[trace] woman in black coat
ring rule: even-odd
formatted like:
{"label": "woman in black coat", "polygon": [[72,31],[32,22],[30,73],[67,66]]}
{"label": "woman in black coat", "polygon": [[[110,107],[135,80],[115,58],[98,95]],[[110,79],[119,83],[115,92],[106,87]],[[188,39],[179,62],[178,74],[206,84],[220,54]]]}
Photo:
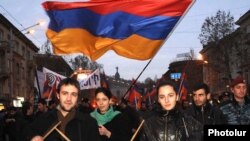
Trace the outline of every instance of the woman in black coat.
{"label": "woman in black coat", "polygon": [[178,99],[178,95],[176,92],[176,88],[174,83],[170,82],[161,82],[157,88],[157,92],[158,102],[159,106],[152,116],[145,120],[142,130],[140,140],[143,141],[202,141],[203,137],[202,130],[202,125],[196,120],[190,116],[184,114],[176,105]]}
{"label": "woman in black coat", "polygon": [[102,141],[129,141],[131,137],[130,136],[130,131],[129,126],[125,123],[125,119],[122,114],[118,111],[115,111],[111,105],[110,104],[112,96],[111,92],[108,89],[101,87],[95,91],[95,98],[97,106],[97,108],[92,112],[89,114],[95,119],[96,119],[99,126],[99,133]]}

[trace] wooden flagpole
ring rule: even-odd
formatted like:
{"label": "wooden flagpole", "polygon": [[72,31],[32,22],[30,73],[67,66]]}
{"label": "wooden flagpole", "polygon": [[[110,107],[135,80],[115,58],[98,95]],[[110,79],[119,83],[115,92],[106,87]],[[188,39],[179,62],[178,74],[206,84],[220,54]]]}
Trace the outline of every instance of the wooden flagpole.
{"label": "wooden flagpole", "polygon": [[137,77],[130,86],[127,90],[123,96],[123,99],[125,99],[125,98],[131,89],[136,83],[139,78],[148,66],[151,62],[152,60],[151,58],[146,65]]}
{"label": "wooden flagpole", "polygon": [[66,141],[71,141],[66,135],[57,128],[57,126],[61,124],[61,121],[58,122],[58,123],[54,125],[51,129],[47,131],[45,135],[44,134],[43,139],[47,138],[55,129]]}
{"label": "wooden flagpole", "polygon": [[133,141],[137,135],[141,128],[145,120],[143,119],[140,124],[136,131],[133,135],[131,139],[129,140],[132,141]]}
{"label": "wooden flagpole", "polygon": [[51,129],[47,131],[45,135],[43,137],[44,140],[50,133],[51,135],[52,130],[53,132],[57,126],[61,124],[61,121],[58,122],[58,123],[54,125]]}
{"label": "wooden flagpole", "polygon": [[54,129],[67,141],[71,141],[66,135],[57,128]]}

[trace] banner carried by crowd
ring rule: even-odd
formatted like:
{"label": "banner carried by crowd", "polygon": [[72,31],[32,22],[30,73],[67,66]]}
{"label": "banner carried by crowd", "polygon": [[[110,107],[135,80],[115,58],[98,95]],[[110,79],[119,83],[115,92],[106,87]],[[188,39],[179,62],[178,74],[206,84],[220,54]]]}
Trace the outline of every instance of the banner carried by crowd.
{"label": "banner carried by crowd", "polygon": [[82,80],[78,80],[80,84],[80,88],[81,90],[86,89],[91,89],[100,87],[101,85],[100,70],[98,69],[97,68],[94,72],[89,75],[88,76],[87,78]]}
{"label": "banner carried by crowd", "polygon": [[62,79],[66,78],[66,77],[57,73],[46,68],[43,68],[43,72],[45,76],[44,86],[43,89],[43,93],[41,98],[52,99],[56,96],[56,92],[57,86]]}
{"label": "banner carried by crowd", "polygon": [[[34,84],[35,88],[36,87],[40,94],[40,98],[51,99],[52,99],[54,95],[55,97],[57,86],[62,79],[66,78],[66,77],[57,73],[46,68],[43,68],[43,72],[37,70],[37,74]],[[80,88],[81,90],[88,89],[92,89],[97,88],[101,86],[101,79],[100,70],[98,69],[96,69],[93,73],[89,74],[87,78],[82,80],[78,80],[80,84]]]}

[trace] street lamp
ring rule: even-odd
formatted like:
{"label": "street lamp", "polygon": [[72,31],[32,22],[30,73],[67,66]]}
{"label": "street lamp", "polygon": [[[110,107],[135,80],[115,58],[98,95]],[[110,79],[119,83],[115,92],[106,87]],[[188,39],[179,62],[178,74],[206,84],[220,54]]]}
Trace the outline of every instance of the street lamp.
{"label": "street lamp", "polygon": [[23,34],[34,34],[35,32],[36,31],[32,29],[30,30],[29,30],[25,33]]}
{"label": "street lamp", "polygon": [[33,25],[27,27],[19,31],[22,31],[20,32],[25,31],[36,26],[41,26],[45,24],[45,21],[39,21],[39,22]]}
{"label": "street lamp", "polygon": [[28,31],[23,34],[34,34],[35,32],[34,28],[33,30],[32,28],[36,26],[41,26],[45,24],[45,21],[39,21],[39,22],[33,25],[27,27],[19,31],[22,31],[20,32],[26,31]]}

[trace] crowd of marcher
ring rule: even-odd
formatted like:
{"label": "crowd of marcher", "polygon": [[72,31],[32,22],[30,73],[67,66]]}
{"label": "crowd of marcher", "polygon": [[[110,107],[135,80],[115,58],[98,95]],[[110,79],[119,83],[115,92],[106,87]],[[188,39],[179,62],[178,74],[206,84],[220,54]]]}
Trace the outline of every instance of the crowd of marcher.
{"label": "crowd of marcher", "polygon": [[21,110],[11,106],[7,110],[0,113],[0,141],[62,141],[66,140],[77,141],[130,141],[133,136],[134,141],[203,141],[203,129],[204,125],[250,125],[250,101],[247,92],[247,86],[245,80],[241,77],[237,77],[232,82],[230,86],[231,92],[225,92],[219,97],[220,103],[218,104],[211,103],[212,96],[208,85],[204,83],[197,84],[192,90],[192,103],[186,107],[182,107],[178,105],[179,96],[177,93],[177,88],[175,83],[170,81],[163,81],[158,84],[156,89],[157,99],[155,104],[149,106],[144,102],[141,103],[141,109],[137,110],[129,105],[125,99],[121,99],[117,105],[112,102],[113,95],[109,89],[102,87],[96,89],[95,94],[96,107],[93,109],[88,102],[88,99],[82,99],[79,105],[79,97],[80,87],[77,80],[70,78],[63,79],[58,86],[57,93],[58,104],[48,102],[42,99],[38,102],[36,112],[33,108],[33,104],[29,102],[23,102]]}

